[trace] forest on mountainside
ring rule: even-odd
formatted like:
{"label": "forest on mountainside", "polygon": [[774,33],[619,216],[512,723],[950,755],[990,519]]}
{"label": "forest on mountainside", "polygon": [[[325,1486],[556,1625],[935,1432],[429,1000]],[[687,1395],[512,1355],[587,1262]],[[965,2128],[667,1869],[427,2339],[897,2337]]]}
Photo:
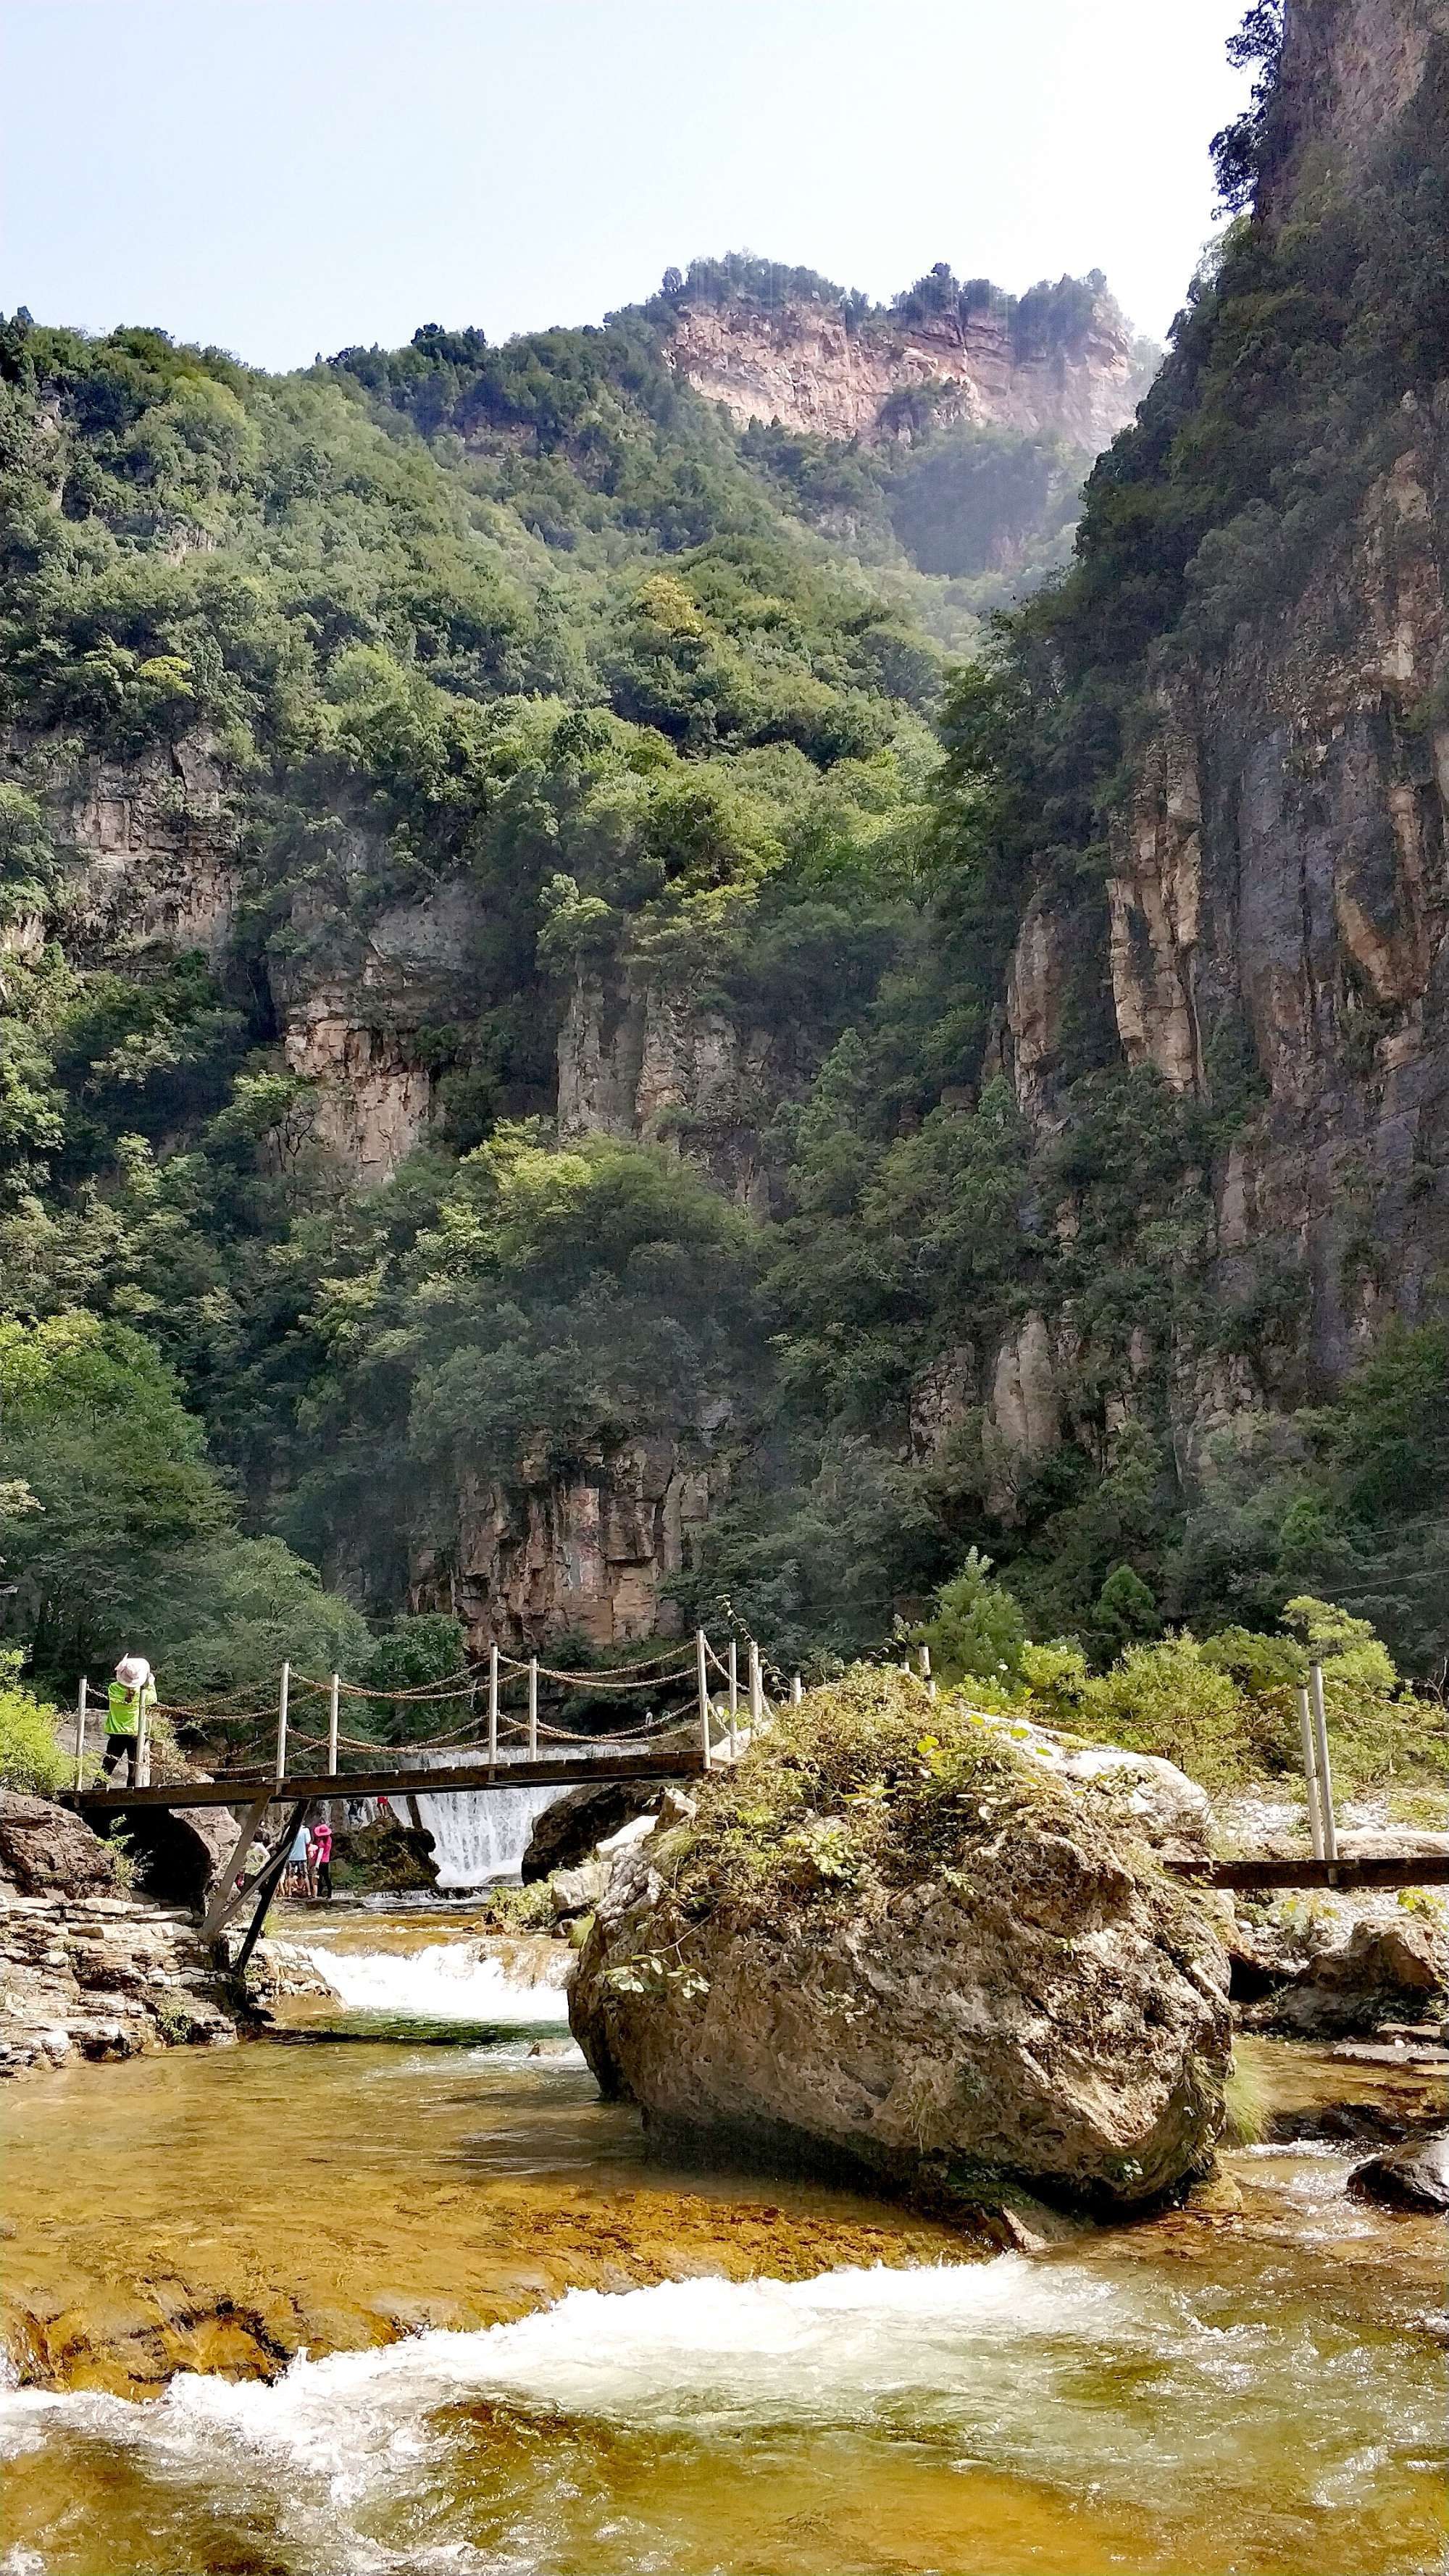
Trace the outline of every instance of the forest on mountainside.
{"label": "forest on mountainside", "polygon": [[[285,1633],[352,1671],[408,1653],[411,1570],[446,1561],[464,1492],[567,1474],[631,1437],[711,1438],[729,1473],[674,1597],[679,1617],[734,1618],[807,1669],[880,1645],[897,1621],[948,1620],[963,1563],[978,1626],[1068,1641],[1097,1669],[1177,1628],[1275,1638],[1287,1604],[1320,1595],[1375,1624],[1408,1670],[1433,1676],[1449,1651],[1449,1335],[1436,1309],[1384,1328],[1341,1383],[1279,1369],[1289,1400],[1248,1412],[1193,1474],[1170,1436],[1165,1354],[1280,1355],[1292,1345],[1294,1278],[1270,1275],[1230,1309],[1211,1292],[1205,1185],[1262,1106],[1263,1082],[1240,1014],[1206,1029],[1207,1082],[1183,1093],[1118,1046],[1106,985],[1108,828],[1152,691],[1294,578],[1389,460],[1404,397],[1430,400],[1448,340],[1449,129],[1438,57],[1415,128],[1370,186],[1295,226],[1239,215],[1192,291],[1139,419],[1093,469],[1071,565],[983,624],[950,588],[970,563],[932,530],[1016,508],[1037,576],[1076,506],[1050,442],[989,437],[873,454],[731,426],[669,369],[654,307],[494,347],[439,327],[281,379],[137,328],[94,339],[17,316],[0,328],[3,1035],[0,1039],[0,1531],[10,1631],[57,1684],[142,1624],[178,1685],[219,1689],[263,1671]],[[281,1042],[285,997],[357,981],[374,932],[462,887],[474,926],[420,1044],[437,1109],[425,1140],[380,1187],[341,1171]],[[55,817],[82,761],[172,759],[202,740],[225,772],[241,893],[221,954],[154,941],[120,962],[88,947],[79,871]],[[679,1110],[653,1139],[557,1134],[557,1042],[571,993],[635,980],[726,1027],[789,1032],[790,1073],[755,1100],[756,1183],[734,1190],[720,1138]],[[1040,1315],[1070,1313],[1079,1342],[1070,1436],[1004,1475],[979,1404],[924,1453],[912,1427],[922,1381]],[[1002,983],[1028,907],[1049,899],[1072,930],[1059,1115],[1027,1117],[1002,1062]],[[1062,297],[1020,327],[1073,328]]]}

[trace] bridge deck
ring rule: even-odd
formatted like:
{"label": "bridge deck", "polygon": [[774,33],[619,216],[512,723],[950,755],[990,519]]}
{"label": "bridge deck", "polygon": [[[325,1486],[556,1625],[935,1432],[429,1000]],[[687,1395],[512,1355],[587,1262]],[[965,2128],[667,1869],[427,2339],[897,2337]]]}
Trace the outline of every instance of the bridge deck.
{"label": "bridge deck", "polygon": [[482,1792],[526,1787],[675,1779],[703,1774],[701,1751],[681,1747],[635,1754],[549,1757],[501,1762],[493,1769],[484,1763],[445,1769],[392,1767],[335,1774],[293,1775],[278,1779],[264,1773],[137,1788],[107,1788],[70,1793],[66,1801],[88,1814],[155,1808],[186,1808],[245,1805],[265,1796],[269,1803],[285,1804],[345,1797]]}

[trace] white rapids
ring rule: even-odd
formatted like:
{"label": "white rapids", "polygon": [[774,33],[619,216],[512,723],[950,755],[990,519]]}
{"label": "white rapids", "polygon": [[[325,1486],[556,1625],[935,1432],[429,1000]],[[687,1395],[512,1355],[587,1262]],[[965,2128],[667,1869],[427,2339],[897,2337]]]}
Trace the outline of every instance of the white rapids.
{"label": "white rapids", "polygon": [[[1386,2485],[1440,2440],[1437,2383],[1426,2373],[1381,2372],[1342,2328],[1265,2308],[1249,2323],[1216,2323],[1210,2283],[1166,2284],[1134,2266],[1106,2272],[1071,2258],[1036,2263],[1010,2253],[985,2262],[910,2270],[846,2268],[799,2283],[692,2278],[616,2294],[576,2290],[541,2312],[479,2332],[427,2331],[385,2348],[297,2361],[272,2385],[183,2374],[159,2400],[139,2406],[105,2394],[0,2394],[0,2431],[13,2454],[68,2434],[144,2457],[169,2480],[205,2480],[208,2493],[270,2497],[294,2564],[321,2570],[501,2566],[464,2543],[420,2547],[420,2524],[477,2407],[528,2419],[549,2442],[591,2422],[615,2441],[746,2446],[842,2436],[929,2451],[955,2469],[1014,2473],[1046,2486],[1152,2510],[1164,2493],[1234,2506],[1274,2492],[1291,2445],[1299,2512]],[[1311,2381],[1315,2405],[1305,2418],[1300,2392]],[[509,2568],[550,2563],[528,2551]]]}
{"label": "white rapids", "polygon": [[495,2024],[503,2027],[568,2026],[565,1981],[572,1954],[560,1944],[548,1975],[528,1982],[514,1975],[483,1940],[437,1942],[405,1952],[353,1950],[316,1943],[295,1945],[350,2010],[424,2020]]}

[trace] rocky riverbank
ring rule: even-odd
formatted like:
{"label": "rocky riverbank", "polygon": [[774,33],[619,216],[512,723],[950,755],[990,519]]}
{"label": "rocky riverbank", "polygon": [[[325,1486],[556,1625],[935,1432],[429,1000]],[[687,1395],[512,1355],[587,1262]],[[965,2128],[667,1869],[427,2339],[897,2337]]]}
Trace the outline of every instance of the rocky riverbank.
{"label": "rocky riverbank", "polygon": [[174,2045],[226,2046],[256,2020],[243,1988],[219,1968],[200,1940],[197,1916],[189,1907],[168,1905],[126,1888],[116,1854],[76,1817],[45,1800],[0,1791],[0,2076],[80,2059],[119,2059]]}

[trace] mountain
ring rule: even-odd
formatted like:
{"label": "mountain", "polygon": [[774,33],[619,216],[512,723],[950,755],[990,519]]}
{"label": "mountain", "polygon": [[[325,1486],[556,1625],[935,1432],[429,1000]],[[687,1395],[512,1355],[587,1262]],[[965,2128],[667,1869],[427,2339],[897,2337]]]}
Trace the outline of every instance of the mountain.
{"label": "mountain", "polygon": [[[1130,412],[1135,353],[1097,277],[1009,301],[933,270],[888,311],[763,262],[705,263],[600,328],[487,344],[441,327],[280,380],[136,330],[95,342],[18,317],[3,331],[5,782],[0,788],[10,1193],[0,1244],[16,1324],[77,1312],[165,1358],[261,1542],[286,1538],[371,1616],[449,1614],[471,1633],[618,1644],[724,1603],[796,1661],[874,1645],[977,1545],[999,1559],[1039,1633],[1075,1633],[1097,1653],[1184,1617],[1265,1623],[1309,1587],[1366,1609],[1422,1669],[1449,1646],[1444,1194],[1446,66],[1445,0],[1292,0],[1249,13],[1259,91],[1217,149],[1224,185],[1251,199],[1190,294],[1158,378],[1092,471],[1069,570],[1043,582],[1077,510],[1075,448]],[[21,1513],[5,1552],[39,1565],[41,1519]],[[57,1668],[91,1633],[73,1602]]]}

